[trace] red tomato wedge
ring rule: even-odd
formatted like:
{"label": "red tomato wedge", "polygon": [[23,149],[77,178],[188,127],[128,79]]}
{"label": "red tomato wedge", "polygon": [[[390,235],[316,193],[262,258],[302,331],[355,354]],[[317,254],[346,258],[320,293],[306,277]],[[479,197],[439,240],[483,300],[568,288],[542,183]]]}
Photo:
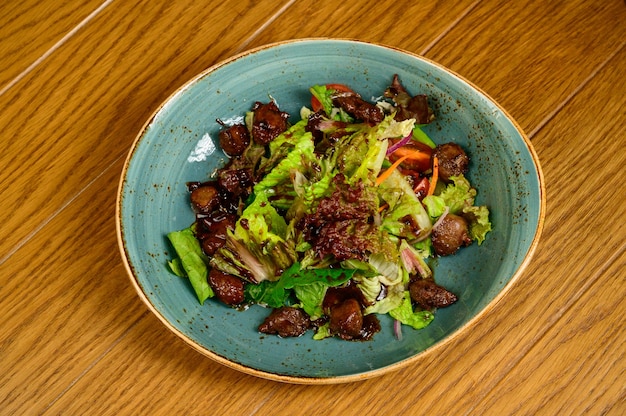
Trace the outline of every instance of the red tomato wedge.
{"label": "red tomato wedge", "polygon": [[[337,83],[328,83],[330,84],[325,84],[326,88],[341,92],[353,92],[353,90],[349,87],[343,84]],[[321,110],[323,109],[322,105],[318,99],[314,96],[312,96],[311,99],[311,105],[312,109],[316,112]]]}

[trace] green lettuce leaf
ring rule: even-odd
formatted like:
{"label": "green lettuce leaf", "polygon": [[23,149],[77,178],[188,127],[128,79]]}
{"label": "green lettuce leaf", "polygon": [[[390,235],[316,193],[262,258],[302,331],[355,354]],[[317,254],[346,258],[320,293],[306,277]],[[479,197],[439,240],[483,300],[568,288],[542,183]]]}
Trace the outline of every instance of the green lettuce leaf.
{"label": "green lettuce leaf", "polygon": [[370,127],[366,125],[352,134],[341,138],[334,148],[334,162],[337,170],[343,173],[348,178],[348,182],[353,184],[360,180],[369,185],[373,185],[385,161],[388,144],[388,139],[403,137],[411,133],[414,123],[412,119],[399,122],[393,119],[393,115],[389,115],[381,122],[375,126]]}
{"label": "green lettuce leaf", "polygon": [[292,171],[306,171],[308,167],[312,168],[312,164],[316,163],[316,157],[314,153],[314,145],[311,133],[306,133],[298,137],[292,150],[274,167],[254,187],[254,195],[266,194],[269,197],[275,198],[282,196],[278,190],[281,186],[285,188],[282,193],[291,195],[291,200],[295,194],[291,175]]}
{"label": "green lettuce leaf", "polygon": [[248,244],[252,242],[258,245],[263,245],[269,243],[274,245],[279,242],[284,242],[287,234],[287,224],[285,220],[268,201],[266,194],[261,193],[256,195],[254,200],[243,212],[236,224],[234,236],[238,239]]}
{"label": "green lettuce leaf", "polygon": [[488,232],[492,230],[492,225],[489,219],[489,209],[485,206],[472,206],[463,208],[463,215],[469,222],[469,232],[472,239],[478,242],[479,246],[484,241]]}
{"label": "green lettuce leaf", "polygon": [[288,299],[290,294],[277,284],[279,283],[266,280],[256,284],[249,284],[245,286],[245,298],[249,301],[273,308],[278,308],[285,305]]}
{"label": "green lettuce leaf", "polygon": [[[235,226],[234,237],[239,241],[243,242],[250,253],[262,263],[273,265],[274,271],[284,269],[292,265],[296,260],[295,243],[287,238],[288,226],[285,220],[268,201],[267,197],[264,193],[256,194],[254,201],[243,212]],[[273,281],[273,275],[268,278]]]}
{"label": "green lettuce leaf", "polygon": [[[386,230],[391,234],[399,237],[410,238],[415,238],[428,233],[432,227],[432,221],[422,204],[411,187],[403,176],[398,171],[393,171],[389,177],[379,185],[384,191],[380,194],[384,198],[392,195],[394,199],[388,202],[390,208],[382,220],[382,228]],[[415,235],[411,227],[407,226],[405,219],[407,216],[411,217],[414,223],[418,225],[419,229],[419,236]]]}
{"label": "green lettuce leaf", "polygon": [[348,122],[354,121],[352,117],[342,109],[334,107],[332,100],[332,95],[337,91],[331,88],[328,88],[324,85],[314,85],[309,90],[313,96],[317,98],[320,102],[327,117],[337,121]]}
{"label": "green lettuce leaf", "polygon": [[403,302],[405,289],[404,288],[404,284],[398,284],[391,286],[387,287],[387,294],[382,300],[377,300],[374,304],[369,306],[364,309],[364,314],[372,314],[370,313],[385,314],[390,313],[390,311],[395,310],[401,306]]}
{"label": "green lettuce leaf", "polygon": [[322,304],[328,288],[329,286],[322,282],[314,282],[309,284],[300,286],[294,286],[295,297],[300,301],[300,306],[309,316],[312,321],[318,319],[324,314]]}
{"label": "green lettuce leaf", "polygon": [[442,215],[445,210],[446,206],[445,200],[441,196],[435,195],[428,195],[421,200],[428,214],[433,220],[437,218]]}
{"label": "green lettuce leaf", "polygon": [[286,221],[269,202],[265,193],[256,194],[253,201],[242,213],[235,226],[235,230],[227,234],[226,244],[217,250],[210,262],[212,266],[226,273],[232,274],[252,283],[257,283],[267,280],[277,280],[281,271],[292,265],[296,260],[295,242],[287,238],[288,228]]}
{"label": "green lettuce leaf", "polygon": [[185,271],[181,261],[180,258],[176,257],[169,261],[168,260],[168,265],[171,271],[176,275],[180,277],[187,278],[187,275]]}
{"label": "green lettuce leaf", "polygon": [[[177,255],[181,265],[193,288],[200,303],[203,304],[206,299],[214,296],[214,292],[210,287],[207,280],[208,274],[207,260],[202,251],[200,244],[195,235],[192,228],[190,227],[179,231],[169,232],[168,237]],[[176,269],[181,272],[180,268]]]}
{"label": "green lettuce leaf", "polygon": [[333,105],[331,96],[334,90],[329,89],[324,85],[313,85],[309,90],[314,97],[320,102],[322,106],[324,111],[329,118],[332,112]]}
{"label": "green lettuce leaf", "polygon": [[314,340],[322,340],[326,338],[332,337],[332,335],[330,329],[330,323],[326,323],[318,328],[315,333],[313,337]]}
{"label": "green lettuce leaf", "polygon": [[270,153],[270,157],[280,160],[281,150],[287,149],[286,153],[282,153],[283,157],[289,151],[289,149],[294,147],[298,141],[306,132],[307,120],[303,119],[294,124],[286,131],[281,134],[269,143],[268,147]]}
{"label": "green lettuce leaf", "polygon": [[414,311],[411,302],[409,292],[405,291],[401,305],[396,308],[389,311],[389,315],[403,324],[408,325],[416,329],[422,329],[429,325],[434,318],[434,314],[429,311]]}
{"label": "green lettuce leaf", "polygon": [[[301,294],[303,298],[298,297],[302,308],[309,313],[316,314],[320,309],[325,292],[328,287],[338,286],[346,282],[352,278],[357,270],[329,269],[302,269],[300,263],[296,262],[284,271],[278,280],[274,282],[265,281],[258,285],[247,285],[252,287],[247,290],[247,295],[257,303],[267,305],[271,307],[277,308],[283,305],[290,295],[289,290],[296,289],[295,295]],[[307,286],[311,288],[303,289]]]}
{"label": "green lettuce leaf", "polygon": [[477,192],[470,184],[468,180],[462,175],[449,177],[453,182],[448,184],[442,192],[438,195],[443,199],[445,205],[449,207],[449,212],[453,214],[460,214],[465,207],[472,206]]}

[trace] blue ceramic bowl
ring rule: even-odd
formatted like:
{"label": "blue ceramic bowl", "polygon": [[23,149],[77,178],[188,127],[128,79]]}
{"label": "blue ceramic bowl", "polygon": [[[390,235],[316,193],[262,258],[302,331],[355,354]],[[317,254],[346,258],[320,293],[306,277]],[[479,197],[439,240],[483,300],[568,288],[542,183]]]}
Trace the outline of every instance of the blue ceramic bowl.
{"label": "blue ceramic bowl", "polygon": [[[234,369],[265,378],[294,383],[335,383],[361,380],[397,369],[429,355],[431,360],[437,360],[437,349],[462,333],[482,316],[503,296],[526,266],[537,245],[545,213],[545,189],[537,157],[529,141],[516,123],[501,107],[472,84],[438,64],[413,54],[388,47],[353,40],[306,39],[270,45],[246,52],[208,69],[184,85],[162,104],[146,124],[130,150],[121,178],[117,206],[117,225],[121,253],[132,282],[143,301],[166,326],[199,352]],[[424,93],[431,97],[438,120],[425,129],[436,142],[453,141],[463,146],[471,157],[469,179],[478,190],[477,203],[490,206],[493,230],[481,246],[474,244],[454,256],[438,259],[434,267],[436,280],[459,296],[459,301],[451,307],[437,311],[434,322],[424,330],[403,329],[402,340],[395,339],[392,320],[381,317],[382,330],[369,342],[348,342],[334,338],[315,342],[310,331],[299,338],[286,339],[260,334],[256,329],[269,310],[255,306],[241,313],[212,300],[200,305],[187,280],[171,274],[166,265],[172,252],[166,238],[168,232],[188,227],[195,219],[188,200],[186,182],[204,180],[227,160],[219,148],[217,118],[225,119],[244,114],[255,101],[267,102],[272,96],[284,110],[298,118],[300,107],[309,103],[309,86],[333,82],[348,84],[367,98],[381,95],[396,72],[411,94]],[[203,142],[206,159],[190,157]],[[200,142],[207,132],[212,141]]]}

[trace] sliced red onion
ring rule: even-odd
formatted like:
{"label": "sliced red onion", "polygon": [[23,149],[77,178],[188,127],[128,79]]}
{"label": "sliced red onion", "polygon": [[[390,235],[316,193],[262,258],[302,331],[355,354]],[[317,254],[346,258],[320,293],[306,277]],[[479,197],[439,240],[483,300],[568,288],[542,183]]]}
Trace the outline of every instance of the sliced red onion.
{"label": "sliced red onion", "polygon": [[387,156],[391,154],[397,150],[399,148],[405,145],[411,140],[412,136],[412,130],[409,134],[397,142],[392,145],[388,147],[386,154]]}
{"label": "sliced red onion", "polygon": [[402,339],[401,322],[398,320],[394,320],[394,333],[397,340],[401,341]]}
{"label": "sliced red onion", "polygon": [[415,262],[413,261],[412,254],[409,249],[405,249],[401,251],[400,256],[401,254],[401,259],[405,268],[409,273],[413,273],[415,271],[415,267],[414,266]]}
{"label": "sliced red onion", "polygon": [[331,120],[323,120],[319,122],[318,126],[319,130],[324,131],[330,130],[334,128],[335,128],[335,121]]}
{"label": "sliced red onion", "polygon": [[401,251],[401,259],[406,270],[411,274],[416,271],[423,278],[428,278],[432,276],[432,273],[424,261],[418,258],[411,248],[406,248]]}
{"label": "sliced red onion", "polygon": [[415,263],[414,264],[417,270],[419,275],[423,277],[423,278],[429,275],[429,273],[427,272],[419,261],[415,261]]}
{"label": "sliced red onion", "polygon": [[449,213],[449,209],[447,206],[444,208],[444,212],[442,214],[433,225],[432,227],[433,229],[440,225],[443,220],[447,215]]}

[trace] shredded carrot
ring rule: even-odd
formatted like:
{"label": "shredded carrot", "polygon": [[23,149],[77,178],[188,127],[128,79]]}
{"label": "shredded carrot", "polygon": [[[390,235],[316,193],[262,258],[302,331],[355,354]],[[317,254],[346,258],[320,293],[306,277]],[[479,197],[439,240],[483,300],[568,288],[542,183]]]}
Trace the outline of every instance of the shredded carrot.
{"label": "shredded carrot", "polygon": [[386,180],[397,167],[404,161],[409,158],[417,156],[418,153],[423,153],[420,149],[412,152],[401,157],[397,160],[386,170],[381,174],[380,174],[376,180],[376,185],[379,185]]}
{"label": "shredded carrot", "polygon": [[429,161],[430,157],[430,152],[420,149],[416,149],[408,146],[398,148],[394,151],[394,155],[399,156],[406,157],[406,159],[421,161]]}
{"label": "shredded carrot", "polygon": [[435,155],[433,158],[433,170],[427,195],[433,195],[437,184],[438,178],[438,167],[439,169],[438,159]]}
{"label": "shredded carrot", "polygon": [[379,213],[382,213],[385,209],[389,207],[390,206],[386,203],[382,205],[381,205],[378,210]]}

